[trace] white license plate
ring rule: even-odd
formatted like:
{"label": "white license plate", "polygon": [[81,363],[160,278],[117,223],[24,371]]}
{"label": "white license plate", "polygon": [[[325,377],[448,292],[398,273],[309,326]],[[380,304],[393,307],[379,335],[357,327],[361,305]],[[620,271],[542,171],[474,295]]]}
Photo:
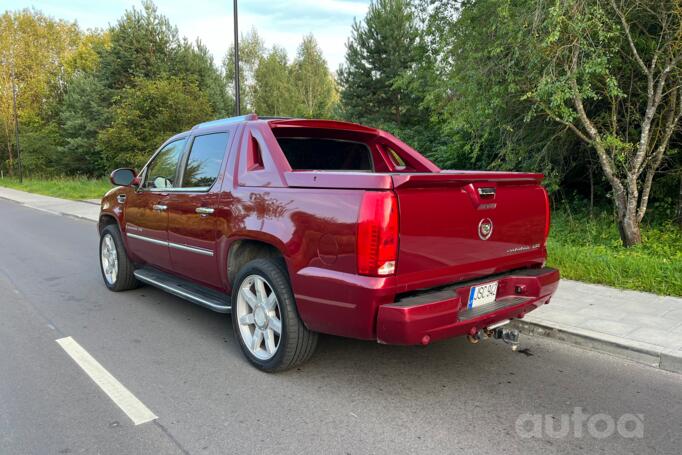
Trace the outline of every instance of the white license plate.
{"label": "white license plate", "polygon": [[490,303],[495,302],[498,285],[498,281],[488,283],[472,287],[470,291],[468,303],[468,308],[473,308]]}

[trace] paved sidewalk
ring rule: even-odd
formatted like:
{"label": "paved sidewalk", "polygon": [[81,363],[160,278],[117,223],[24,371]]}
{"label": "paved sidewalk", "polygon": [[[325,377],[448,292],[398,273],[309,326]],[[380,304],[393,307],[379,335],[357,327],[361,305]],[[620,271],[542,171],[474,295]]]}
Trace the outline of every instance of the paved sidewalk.
{"label": "paved sidewalk", "polygon": [[682,372],[682,298],[655,295],[648,293],[623,290],[564,279],[550,303],[530,313],[517,324],[523,332],[535,335],[548,336],[592,349],[603,351],[671,371]]}
{"label": "paved sidewalk", "polygon": [[[659,296],[647,293],[620,290],[608,287],[567,280],[562,280],[559,289],[550,304],[528,314],[524,319],[515,322],[522,332],[533,335],[551,337],[587,348],[606,352],[663,369],[682,373],[682,298]],[[97,222],[99,212],[98,200],[71,201],[0,187],[0,198],[9,199],[32,208]]]}
{"label": "paved sidewalk", "polygon": [[32,208],[56,214],[70,216],[97,222],[100,208],[99,203],[94,200],[80,201],[69,200],[20,191],[0,186],[0,198],[11,200]]}

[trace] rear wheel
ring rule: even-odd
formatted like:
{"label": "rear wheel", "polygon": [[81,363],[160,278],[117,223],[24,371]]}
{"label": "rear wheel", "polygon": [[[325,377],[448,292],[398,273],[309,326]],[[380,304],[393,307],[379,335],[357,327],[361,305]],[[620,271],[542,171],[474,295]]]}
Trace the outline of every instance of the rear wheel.
{"label": "rear wheel", "polygon": [[251,363],[261,370],[270,372],[281,371],[291,368],[309,359],[313,353],[317,343],[317,333],[308,330],[299,317],[287,275],[277,261],[269,259],[257,259],[246,264],[239,272],[235,280],[232,297],[232,323],[243,353]]}
{"label": "rear wheel", "polygon": [[106,286],[111,290],[115,292],[136,288],[139,284],[134,275],[134,266],[128,257],[123,244],[119,230],[116,225],[109,225],[104,228],[101,233],[100,244],[100,263],[102,275]]}

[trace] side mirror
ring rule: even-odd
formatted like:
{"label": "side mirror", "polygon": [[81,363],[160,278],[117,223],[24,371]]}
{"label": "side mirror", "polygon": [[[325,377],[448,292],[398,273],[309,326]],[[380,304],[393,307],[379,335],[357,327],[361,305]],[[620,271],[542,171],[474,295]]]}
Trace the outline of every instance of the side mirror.
{"label": "side mirror", "polygon": [[134,169],[126,168],[120,168],[113,171],[110,175],[110,180],[113,185],[118,186],[129,186],[133,185],[136,179],[137,175]]}

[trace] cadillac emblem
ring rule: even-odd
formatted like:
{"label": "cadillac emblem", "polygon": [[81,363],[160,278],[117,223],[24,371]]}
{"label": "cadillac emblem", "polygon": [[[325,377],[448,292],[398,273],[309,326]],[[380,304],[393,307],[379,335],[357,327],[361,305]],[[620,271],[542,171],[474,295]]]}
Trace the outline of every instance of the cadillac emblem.
{"label": "cadillac emblem", "polygon": [[478,227],[478,235],[481,240],[488,240],[491,236],[493,232],[493,223],[491,219],[485,218],[480,221]]}

